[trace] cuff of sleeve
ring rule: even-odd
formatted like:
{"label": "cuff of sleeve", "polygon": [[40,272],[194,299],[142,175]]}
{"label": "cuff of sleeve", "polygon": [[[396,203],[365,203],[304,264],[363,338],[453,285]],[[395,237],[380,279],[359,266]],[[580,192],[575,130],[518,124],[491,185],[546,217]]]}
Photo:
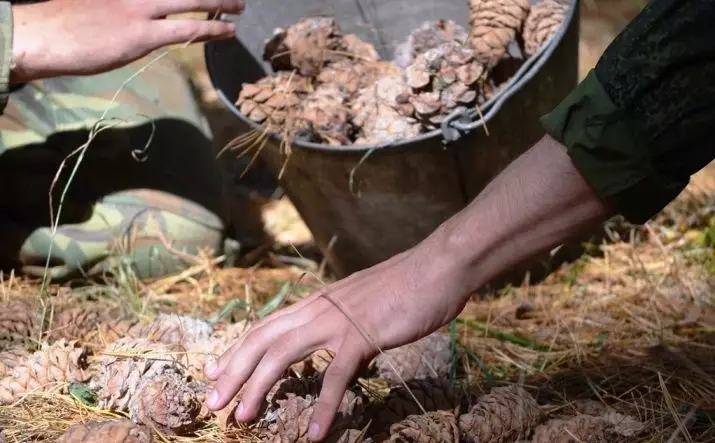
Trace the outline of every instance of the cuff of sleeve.
{"label": "cuff of sleeve", "polygon": [[13,23],[12,6],[9,1],[0,1],[0,114],[4,112],[6,106],[9,98],[10,88],[10,82],[12,58],[13,38]]}
{"label": "cuff of sleeve", "polygon": [[618,109],[592,70],[580,84],[550,113],[541,118],[541,123],[547,133],[564,145],[574,164],[599,197],[610,202],[616,211],[624,216],[629,221],[636,224],[644,223],[677,196],[687,184],[659,174],[654,167],[654,157],[642,143],[642,138],[634,130],[634,125],[628,113]]}

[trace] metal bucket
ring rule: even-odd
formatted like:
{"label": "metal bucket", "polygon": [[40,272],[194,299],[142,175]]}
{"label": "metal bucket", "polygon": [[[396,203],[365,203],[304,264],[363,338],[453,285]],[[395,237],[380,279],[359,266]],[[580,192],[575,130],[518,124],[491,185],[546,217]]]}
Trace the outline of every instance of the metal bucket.
{"label": "metal bucket", "polygon": [[[278,137],[272,138],[259,154],[275,175],[283,168],[280,184],[311,230],[331,269],[339,278],[378,263],[417,244],[442,223],[467,205],[499,172],[543,135],[538,119],[558,104],[578,82],[578,0],[571,0],[571,6],[560,30],[542,50],[525,63],[502,91],[481,108],[484,118],[480,118],[475,110],[465,115],[454,115],[438,129],[411,140],[378,146],[347,146],[338,148],[299,141],[294,143],[287,162]],[[243,15],[223,17],[235,22],[238,29],[236,39],[208,43],[205,48],[205,58],[211,80],[221,99],[236,116],[236,135],[259,128],[234,107],[242,83],[256,81],[271,70],[261,59],[264,39],[277,27],[286,27],[309,15],[327,15],[335,17],[343,32],[355,34],[372,43],[385,59],[391,59],[393,46],[426,20],[450,19],[466,27],[468,14],[465,0],[293,0],[264,0],[249,4]]]}

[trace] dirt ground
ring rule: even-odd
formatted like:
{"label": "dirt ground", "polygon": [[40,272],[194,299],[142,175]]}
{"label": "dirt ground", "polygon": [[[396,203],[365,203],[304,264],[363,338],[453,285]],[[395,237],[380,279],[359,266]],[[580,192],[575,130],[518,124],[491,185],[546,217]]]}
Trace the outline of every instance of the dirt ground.
{"label": "dirt ground", "polygon": [[[528,281],[470,301],[460,317],[433,337],[387,354],[395,364],[388,368],[379,357],[351,387],[342,410],[341,443],[364,441],[361,430],[392,424],[393,441],[458,442],[455,432],[469,432],[474,442],[715,442],[715,164],[698,174],[684,193],[645,227],[633,227],[616,220],[605,227],[609,238],[603,244],[591,245],[584,257],[560,267],[538,285]],[[286,375],[286,384],[272,394],[265,417],[267,427],[235,425],[225,415],[209,416],[199,406],[203,396],[201,365],[210,354],[217,355],[253,321],[310,293],[324,284],[319,256],[298,257],[288,244],[310,249],[312,236],[289,201],[283,198],[270,201],[248,187],[234,184],[238,215],[247,201],[254,205],[276,245],[255,251],[249,268],[222,267],[202,256],[183,274],[144,283],[127,274],[113,281],[78,287],[52,286],[48,294],[40,297],[37,282],[5,275],[0,279],[0,433],[0,442],[82,441],[88,423],[113,421],[102,436],[102,443],[131,442],[161,441],[193,442],[268,441],[292,443],[305,441],[305,427],[317,392],[311,381],[331,357],[322,353],[297,364]],[[610,41],[641,6],[636,2],[613,0],[583,0],[579,67],[583,77]],[[217,137],[217,150],[233,137],[232,118],[210,89],[200,46],[193,46],[175,55],[193,81]],[[238,169],[230,155],[222,159],[229,177]],[[394,374],[408,380],[407,395]],[[145,430],[132,425],[126,418],[147,424]],[[37,346],[40,334],[52,346]],[[71,437],[56,439],[74,425]],[[116,412],[117,405],[128,405],[125,412]],[[35,389],[43,382],[52,388]]]}

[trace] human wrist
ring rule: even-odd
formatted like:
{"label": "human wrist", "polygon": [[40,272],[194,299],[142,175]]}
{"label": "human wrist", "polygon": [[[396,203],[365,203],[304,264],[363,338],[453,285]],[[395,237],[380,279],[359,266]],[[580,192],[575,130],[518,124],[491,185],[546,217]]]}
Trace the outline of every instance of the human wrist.
{"label": "human wrist", "polygon": [[43,15],[47,16],[48,12],[44,10],[45,3],[38,3],[34,4],[12,5],[12,39],[10,83],[14,84],[23,83],[49,76],[52,70],[47,66],[46,60],[51,53],[47,46],[48,36],[39,34],[34,25],[42,22]]}

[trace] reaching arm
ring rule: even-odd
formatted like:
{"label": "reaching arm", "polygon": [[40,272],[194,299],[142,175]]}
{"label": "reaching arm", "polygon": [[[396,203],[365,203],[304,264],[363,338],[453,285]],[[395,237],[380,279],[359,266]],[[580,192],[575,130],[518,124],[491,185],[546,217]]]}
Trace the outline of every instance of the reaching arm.
{"label": "reaching arm", "polygon": [[343,393],[359,366],[378,352],[417,340],[449,322],[461,312],[469,294],[514,265],[563,242],[616,212],[640,224],[674,198],[686,185],[690,175],[712,160],[715,145],[710,134],[715,123],[715,43],[711,26],[715,19],[715,3],[710,0],[653,0],[608,49],[593,72],[543,122],[548,135],[509,166],[463,211],[449,220],[416,247],[367,270],[355,274],[257,323],[250,332],[205,371],[216,382],[207,404],[213,410],[223,408],[239,390],[243,389],[236,417],[240,422],[254,419],[265,394],[292,363],[324,348],[336,356],[325,372],[322,389],[308,430],[311,440],[324,439]]}
{"label": "reaching arm", "polygon": [[[240,13],[244,6],[244,0],[161,0],[151,1],[129,0],[116,0],[109,2],[98,0],[54,0],[35,3],[10,6],[10,2],[0,1],[0,27],[4,46],[0,49],[3,61],[0,82],[22,83],[37,79],[67,75],[84,75],[100,73],[128,64],[161,47],[193,40],[197,42],[232,37],[235,31],[234,24],[216,20],[200,19],[165,19],[170,15],[191,12],[213,12]],[[10,61],[13,67],[10,74]]]}

